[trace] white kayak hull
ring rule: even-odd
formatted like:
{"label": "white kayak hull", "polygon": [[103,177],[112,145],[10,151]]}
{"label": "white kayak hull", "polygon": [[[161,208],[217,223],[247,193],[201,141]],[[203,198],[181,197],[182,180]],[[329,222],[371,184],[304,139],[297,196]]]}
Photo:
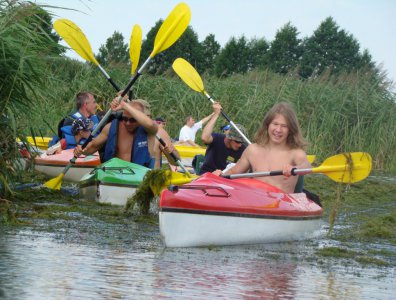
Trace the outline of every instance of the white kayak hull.
{"label": "white kayak hull", "polygon": [[85,199],[95,201],[102,203],[106,203],[110,204],[115,205],[125,206],[127,202],[128,198],[132,197],[135,194],[137,186],[124,186],[113,184],[105,184],[99,183],[95,184],[80,186],[80,196]]}
{"label": "white kayak hull", "polygon": [[310,218],[300,219],[284,218],[246,217],[234,215],[209,214],[160,211],[159,216],[160,229],[161,237],[166,247],[192,247],[234,245],[269,243],[305,239],[314,236],[316,231],[320,229],[322,222],[320,218]]}
{"label": "white kayak hull", "polygon": [[[76,182],[76,183],[86,174],[90,172],[95,168],[91,166],[72,166],[65,175],[63,179],[67,181]],[[56,177],[60,175],[63,171],[65,167],[66,166],[56,165],[51,165],[35,164],[35,170],[36,170],[50,177]]]}

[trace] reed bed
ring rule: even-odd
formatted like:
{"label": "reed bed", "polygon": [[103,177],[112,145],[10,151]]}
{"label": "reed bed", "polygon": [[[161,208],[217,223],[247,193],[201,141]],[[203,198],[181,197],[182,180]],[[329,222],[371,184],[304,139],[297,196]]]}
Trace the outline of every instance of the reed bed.
{"label": "reed bed", "polygon": [[[262,71],[242,75],[238,75],[225,79],[210,77],[206,78],[205,85],[207,91],[213,98],[221,103],[224,109],[233,121],[245,125],[251,139],[259,126],[267,110],[275,103],[279,101],[287,101],[294,104],[304,135],[310,143],[307,152],[318,155],[319,161],[327,157],[341,152],[354,151],[367,151],[373,156],[375,169],[395,170],[396,164],[395,156],[396,140],[394,133],[396,129],[396,106],[394,94],[378,85],[378,80],[374,75],[363,73],[346,74],[338,78],[328,78],[324,75],[314,80],[303,81],[290,75],[284,76],[266,71]],[[165,116],[168,122],[167,128],[171,135],[176,137],[187,115],[193,115],[197,120],[211,113],[211,103],[202,95],[189,89],[179,78],[169,77],[147,77],[139,83],[139,96],[147,99],[153,106],[153,115]],[[217,130],[227,121],[218,121]]]}
{"label": "reed bed", "polygon": [[[314,78],[302,80],[296,76],[297,72],[282,75],[266,70],[255,70],[244,74],[238,74],[225,78],[203,76],[206,91],[216,100],[221,103],[225,111],[233,121],[245,125],[251,141],[269,107],[279,101],[287,101],[294,104],[304,135],[310,143],[307,152],[318,156],[318,162],[331,155],[347,151],[365,151],[370,153],[374,160],[374,169],[396,170],[396,108],[396,98],[391,84],[383,73],[373,74],[363,70],[334,77],[326,73]],[[33,26],[30,17],[35,14],[37,7],[29,5],[18,5],[18,1],[11,6],[9,1],[0,0],[0,100],[0,194],[4,194],[9,176],[15,173],[10,162],[19,155],[14,142],[17,136],[22,137],[26,135],[51,136],[56,132],[58,121],[75,109],[75,93],[82,91],[92,91],[103,109],[107,110],[115,92],[94,65],[59,56],[59,52],[49,51],[59,46],[48,36]],[[134,97],[148,100],[152,106],[152,117],[161,116],[167,119],[167,129],[172,137],[177,137],[187,115],[191,115],[198,120],[212,113],[210,101],[203,95],[192,90],[170,69],[165,75],[155,76],[144,74],[133,86]],[[106,66],[106,70],[122,89],[131,77],[129,66]],[[217,131],[227,120],[218,120]]]}
{"label": "reed bed", "polygon": [[[252,72],[242,75],[235,75],[224,79],[215,77],[205,76],[204,81],[205,89],[215,100],[220,102],[228,115],[234,122],[243,124],[247,129],[249,137],[252,141],[255,132],[259,127],[266,112],[277,101],[288,101],[294,105],[305,137],[310,142],[307,152],[318,155],[318,161],[337,153],[351,151],[365,151],[373,155],[375,169],[396,170],[396,156],[394,150],[396,146],[396,118],[396,110],[395,95],[379,82],[386,82],[384,78],[378,78],[374,75],[362,72],[347,74],[334,78],[325,74],[315,79],[303,81],[292,74],[281,75],[266,70]],[[49,127],[56,128],[57,122],[74,108],[74,96],[78,91],[87,90],[94,92],[98,101],[105,110],[116,92],[93,66],[70,61],[74,65],[75,76],[60,74],[49,81],[48,89],[39,93],[37,101],[30,114],[25,119],[33,129],[38,129],[45,134],[51,134]],[[167,129],[172,137],[177,137],[186,117],[190,115],[199,120],[212,112],[210,101],[203,95],[192,90],[173,73],[169,72],[167,76],[153,76],[144,74],[133,87],[134,97],[146,99],[152,105],[152,117],[161,116],[167,119]],[[125,86],[130,76],[126,67],[125,70],[113,69],[110,74],[120,87]],[[226,123],[225,118],[217,121],[216,130]]]}

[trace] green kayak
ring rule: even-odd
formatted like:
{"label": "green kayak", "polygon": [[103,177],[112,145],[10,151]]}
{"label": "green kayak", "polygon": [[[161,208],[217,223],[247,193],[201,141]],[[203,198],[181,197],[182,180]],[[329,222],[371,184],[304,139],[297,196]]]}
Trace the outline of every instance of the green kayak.
{"label": "green kayak", "polygon": [[80,194],[84,199],[93,200],[104,203],[110,203],[116,205],[125,205],[128,198],[134,194],[136,189],[141,183],[146,173],[150,169],[143,166],[125,161],[117,158],[114,158],[100,165],[82,177],[79,183],[80,187]]}

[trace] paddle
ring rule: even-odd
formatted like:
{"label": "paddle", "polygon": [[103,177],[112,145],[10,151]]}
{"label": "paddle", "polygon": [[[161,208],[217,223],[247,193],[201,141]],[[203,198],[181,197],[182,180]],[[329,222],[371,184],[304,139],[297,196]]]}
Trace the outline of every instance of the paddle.
{"label": "paddle", "polygon": [[[184,3],[180,3],[175,7],[162,24],[156,36],[152,52],[144,63],[131,79],[128,84],[119,97],[118,102],[126,95],[131,87],[141,74],[153,57],[159,53],[165,50],[175,43],[187,28],[191,17],[191,13],[189,7]],[[44,186],[54,189],[60,189],[63,178],[66,173],[76,161],[78,157],[73,157],[68,165],[64,169],[61,174],[45,183]],[[76,43],[72,44],[78,49],[78,53],[87,59],[92,59],[88,54],[90,47],[89,43],[84,43],[76,39],[70,39]],[[83,150],[85,148],[95,135],[99,129],[106,123],[112,111],[110,108],[94,130],[82,146]],[[83,41],[87,41],[85,37],[82,33]],[[66,26],[61,26],[61,28],[65,28]],[[114,82],[111,84],[115,87]],[[81,34],[77,37],[81,38]],[[76,32],[74,29],[72,32]],[[89,47],[88,49],[83,47]]]}
{"label": "paddle", "polygon": [[[141,26],[135,25],[132,31],[130,41],[130,50],[129,50],[131,65],[131,73],[134,74],[139,62],[141,46],[142,42],[142,31],[140,27]],[[180,167],[188,177],[191,177],[191,175],[186,169],[180,160],[176,156],[172,151],[170,154],[172,158]],[[163,147],[167,146],[166,145],[166,144],[162,138],[157,134],[156,137]]]}
{"label": "paddle", "polygon": [[[203,82],[200,76],[194,67],[188,62],[182,58],[178,58],[173,62],[172,66],[174,70],[183,81],[192,89],[196,91],[201,93],[207,97],[207,99],[214,103],[213,99],[205,90]],[[226,114],[222,109],[221,114],[235,129],[242,137],[246,143],[251,144],[249,140],[241,131],[236,125]]]}
{"label": "paddle", "polygon": [[119,91],[119,88],[112,79],[109,75],[103,68],[96,59],[94,55],[90,44],[85,35],[77,25],[71,21],[67,19],[59,19],[54,22],[53,26],[55,30],[72,49],[84,59],[96,65],[102,73],[117,91]]}
{"label": "paddle", "polygon": [[[176,157],[177,156],[173,153],[175,152],[171,152],[170,154],[172,158],[178,165],[189,178],[192,178],[191,174],[188,171],[182,163],[180,159]],[[167,146],[166,145],[166,144],[162,138],[157,134],[156,137],[163,147]]]}
{"label": "paddle", "polygon": [[[326,159],[321,166],[315,168],[303,169],[293,169],[293,175],[315,173],[323,173],[336,182],[348,183],[348,184],[357,182],[363,180],[370,174],[372,163],[371,157],[368,153],[360,152],[355,152],[351,153],[346,153],[333,156]],[[149,184],[153,195],[159,195],[162,189],[163,189],[170,185],[180,185],[188,183],[199,177],[194,175],[193,178],[188,178],[177,172],[172,172],[171,174],[167,173],[169,179],[164,180],[160,185],[155,186],[155,181],[151,181]],[[283,175],[283,171],[270,171],[268,172],[261,172],[226,175],[220,175],[223,177],[228,179],[247,178],[270,176],[276,176]],[[150,197],[151,195],[146,196]]]}
{"label": "paddle", "polygon": [[130,40],[130,46],[129,51],[131,66],[131,75],[135,74],[135,72],[138,66],[140,57],[142,41],[142,30],[140,26],[136,24],[133,28],[131,33]]}
{"label": "paddle", "polygon": [[[292,175],[303,175],[311,173],[321,173],[327,176],[336,182],[347,183],[354,183],[362,180],[369,176],[372,165],[372,160],[370,154],[363,152],[355,152],[351,153],[344,153],[327,158],[319,167],[303,169],[292,169]],[[283,175],[283,171],[277,171],[259,172],[227,175],[222,175],[222,177],[230,179],[243,178],[248,178],[268,176],[276,176]]]}
{"label": "paddle", "polygon": [[[54,27],[58,34],[63,37],[66,42],[84,59],[93,63],[98,66],[100,70],[105,76],[116,90],[116,92],[120,90],[118,86],[110,77],[107,73],[100,65],[93,55],[91,46],[86,37],[79,27],[71,21],[63,19],[59,19],[54,23]],[[142,39],[142,30],[140,26],[136,24],[133,28],[131,33],[130,40],[130,45],[129,52],[131,64],[131,74],[134,75],[139,63],[141,49]],[[189,174],[187,170],[181,164],[180,160],[178,161],[172,152],[172,157],[179,165],[184,170],[186,174]],[[165,141],[159,138],[159,140],[163,146]]]}

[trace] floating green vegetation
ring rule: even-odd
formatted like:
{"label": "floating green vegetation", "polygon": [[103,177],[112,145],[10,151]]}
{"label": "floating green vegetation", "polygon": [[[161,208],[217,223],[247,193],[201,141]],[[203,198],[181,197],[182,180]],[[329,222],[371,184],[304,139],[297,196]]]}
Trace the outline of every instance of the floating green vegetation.
{"label": "floating green vegetation", "polygon": [[327,247],[317,250],[316,252],[318,255],[326,257],[332,257],[337,258],[352,259],[358,262],[363,265],[369,265],[386,266],[390,265],[385,261],[374,257],[369,256],[365,253],[346,249],[347,248],[333,247]]}
{"label": "floating green vegetation", "polygon": [[169,170],[161,169],[156,169],[147,172],[140,186],[137,188],[135,193],[132,197],[128,198],[127,203],[125,208],[125,212],[132,211],[136,204],[137,204],[141,214],[146,215],[149,213],[150,205],[155,196],[160,194],[161,189],[157,187],[162,187],[166,186],[166,182],[169,182],[171,177],[171,172]]}
{"label": "floating green vegetation", "polygon": [[37,188],[29,188],[18,192],[9,202],[9,214],[15,218],[3,223],[12,224],[18,224],[23,225],[32,220],[42,219],[43,220],[78,220],[85,217],[93,218],[106,223],[126,223],[124,213],[120,207],[96,202],[79,200],[77,196],[72,196],[59,191],[39,187]]}
{"label": "floating green vegetation", "polygon": [[395,207],[391,213],[379,216],[370,217],[366,217],[366,221],[362,223],[360,227],[356,232],[356,237],[362,240],[386,239],[393,244],[396,245],[396,209]]}

